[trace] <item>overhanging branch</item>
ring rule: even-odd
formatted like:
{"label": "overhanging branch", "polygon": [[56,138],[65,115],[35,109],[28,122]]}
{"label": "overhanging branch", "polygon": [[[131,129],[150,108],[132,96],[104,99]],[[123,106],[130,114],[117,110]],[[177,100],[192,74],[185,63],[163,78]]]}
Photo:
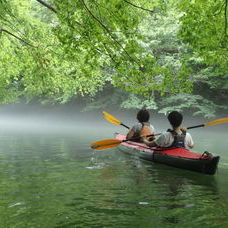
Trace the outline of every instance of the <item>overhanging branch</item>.
{"label": "overhanging branch", "polygon": [[124,0],[124,2],[134,7],[148,12],[153,13],[153,10],[151,10],[144,8],[140,6],[138,6],[126,0]]}
{"label": "overhanging branch", "polygon": [[15,35],[7,30],[6,30],[2,28],[0,28],[0,32],[4,32],[11,36],[13,36],[15,38],[28,45],[31,47],[36,47],[34,46],[33,45],[29,43],[25,40],[21,38],[16,35]]}
{"label": "overhanging branch", "polygon": [[43,5],[47,8],[54,12],[55,13],[57,13],[57,10],[53,7],[42,0],[35,0],[38,2]]}
{"label": "overhanging branch", "polygon": [[82,0],[81,1],[84,6],[84,7],[88,13],[92,16],[94,20],[98,22],[101,26],[108,34],[117,45],[121,48],[131,61],[135,62],[135,61],[129,54],[119,41],[114,37],[109,29],[94,15],[90,10],[85,3],[85,2],[86,1]]}
{"label": "overhanging branch", "polygon": [[[35,0],[53,12],[57,14],[58,12],[54,7],[48,4],[42,0]],[[82,24],[77,21],[75,21],[77,24],[81,26],[81,25]]]}
{"label": "overhanging branch", "polygon": [[227,14],[228,4],[228,0],[225,0],[224,16],[224,24],[225,22],[224,30],[224,34],[226,38],[228,36],[227,31],[228,21]]}

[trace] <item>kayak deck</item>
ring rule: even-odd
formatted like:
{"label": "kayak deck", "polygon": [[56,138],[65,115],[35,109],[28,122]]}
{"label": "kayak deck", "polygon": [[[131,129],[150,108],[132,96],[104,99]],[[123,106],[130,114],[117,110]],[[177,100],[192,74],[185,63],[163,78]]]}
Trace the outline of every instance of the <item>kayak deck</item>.
{"label": "kayak deck", "polygon": [[[201,154],[193,152],[185,148],[159,148],[155,147],[151,148],[144,144],[138,142],[128,141],[120,144],[118,147],[123,152],[131,154],[134,152],[139,158],[150,161],[161,163],[179,168],[186,169],[207,174],[211,174],[211,175],[215,174],[219,160],[220,156],[214,156],[206,154],[208,153]],[[127,138],[123,135],[117,135],[115,139],[124,140]]]}

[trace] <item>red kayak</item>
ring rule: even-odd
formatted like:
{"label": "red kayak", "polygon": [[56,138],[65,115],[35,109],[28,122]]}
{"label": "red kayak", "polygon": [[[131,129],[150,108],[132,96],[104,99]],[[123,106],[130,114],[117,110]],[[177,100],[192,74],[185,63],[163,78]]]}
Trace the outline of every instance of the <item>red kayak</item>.
{"label": "red kayak", "polygon": [[[118,146],[119,150],[129,154],[136,154],[140,158],[145,160],[150,161],[161,163],[179,168],[185,169],[212,175],[215,174],[219,160],[220,156],[214,156],[208,152],[204,152],[203,154],[196,153],[189,150],[185,148],[161,148],[155,147],[151,148],[146,145],[142,143],[130,141],[125,141],[127,142],[123,142]],[[116,139],[120,140],[124,140],[127,138],[123,135],[117,134]]]}

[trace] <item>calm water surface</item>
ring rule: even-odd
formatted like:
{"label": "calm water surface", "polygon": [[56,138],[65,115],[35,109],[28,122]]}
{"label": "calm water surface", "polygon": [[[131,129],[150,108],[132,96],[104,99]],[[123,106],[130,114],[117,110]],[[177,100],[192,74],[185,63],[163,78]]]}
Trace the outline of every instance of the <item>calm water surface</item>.
{"label": "calm water surface", "polygon": [[101,139],[112,138],[116,127],[93,128],[88,127],[71,133],[57,133],[43,132],[37,133],[0,131],[0,227],[40,227],[44,228],[49,227],[153,227],[228,227],[228,150],[227,131],[218,127],[211,130],[195,130],[193,135],[197,144],[195,149],[201,152],[207,150],[221,156],[218,172],[214,176],[210,176],[174,168],[159,164],[151,164],[123,154],[115,148],[111,150],[94,152],[87,147],[89,143]]}

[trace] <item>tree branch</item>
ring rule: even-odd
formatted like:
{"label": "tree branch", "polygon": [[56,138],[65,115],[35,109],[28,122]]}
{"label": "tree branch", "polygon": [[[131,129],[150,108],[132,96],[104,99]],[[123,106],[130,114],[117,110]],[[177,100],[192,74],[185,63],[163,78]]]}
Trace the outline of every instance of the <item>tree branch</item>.
{"label": "tree branch", "polygon": [[107,49],[106,45],[104,42],[103,45],[105,49],[105,51],[108,53],[105,55],[109,56],[109,57],[113,62],[116,66],[118,66],[117,62],[116,62],[114,57],[111,55]]}
{"label": "tree branch", "polygon": [[212,16],[216,16],[220,15],[222,11],[225,4],[225,1],[221,6],[220,10],[218,10],[220,11],[212,15],[208,15],[208,17]]}
{"label": "tree branch", "polygon": [[15,35],[7,30],[4,29],[0,27],[0,32],[4,32],[10,35],[24,43],[30,46],[31,47],[36,47],[34,46],[33,45],[29,43],[25,40]]}
{"label": "tree branch", "polygon": [[[35,0],[38,2],[43,5],[47,8],[51,10],[53,12],[57,14],[58,12],[55,8],[51,6],[42,0]],[[82,24],[77,21],[75,21],[77,24],[81,26]]]}
{"label": "tree branch", "polygon": [[228,4],[228,0],[225,0],[224,16],[224,18],[225,22],[224,20],[225,23],[224,32],[226,38],[228,34],[227,33],[228,20],[227,15]]}
{"label": "tree branch", "polygon": [[144,8],[140,6],[138,6],[126,0],[123,0],[124,2],[134,7],[148,12],[153,13],[153,10],[151,10]]}
{"label": "tree branch", "polygon": [[57,13],[57,10],[53,7],[48,4],[42,0],[35,0],[46,7],[55,13]]}
{"label": "tree branch", "polygon": [[88,13],[92,16],[94,20],[98,22],[101,26],[108,34],[117,45],[121,48],[131,61],[135,62],[135,60],[130,56],[126,50],[118,40],[116,40],[116,39],[105,25],[92,13],[85,3],[85,2],[86,1],[82,0],[81,1],[85,8]]}

